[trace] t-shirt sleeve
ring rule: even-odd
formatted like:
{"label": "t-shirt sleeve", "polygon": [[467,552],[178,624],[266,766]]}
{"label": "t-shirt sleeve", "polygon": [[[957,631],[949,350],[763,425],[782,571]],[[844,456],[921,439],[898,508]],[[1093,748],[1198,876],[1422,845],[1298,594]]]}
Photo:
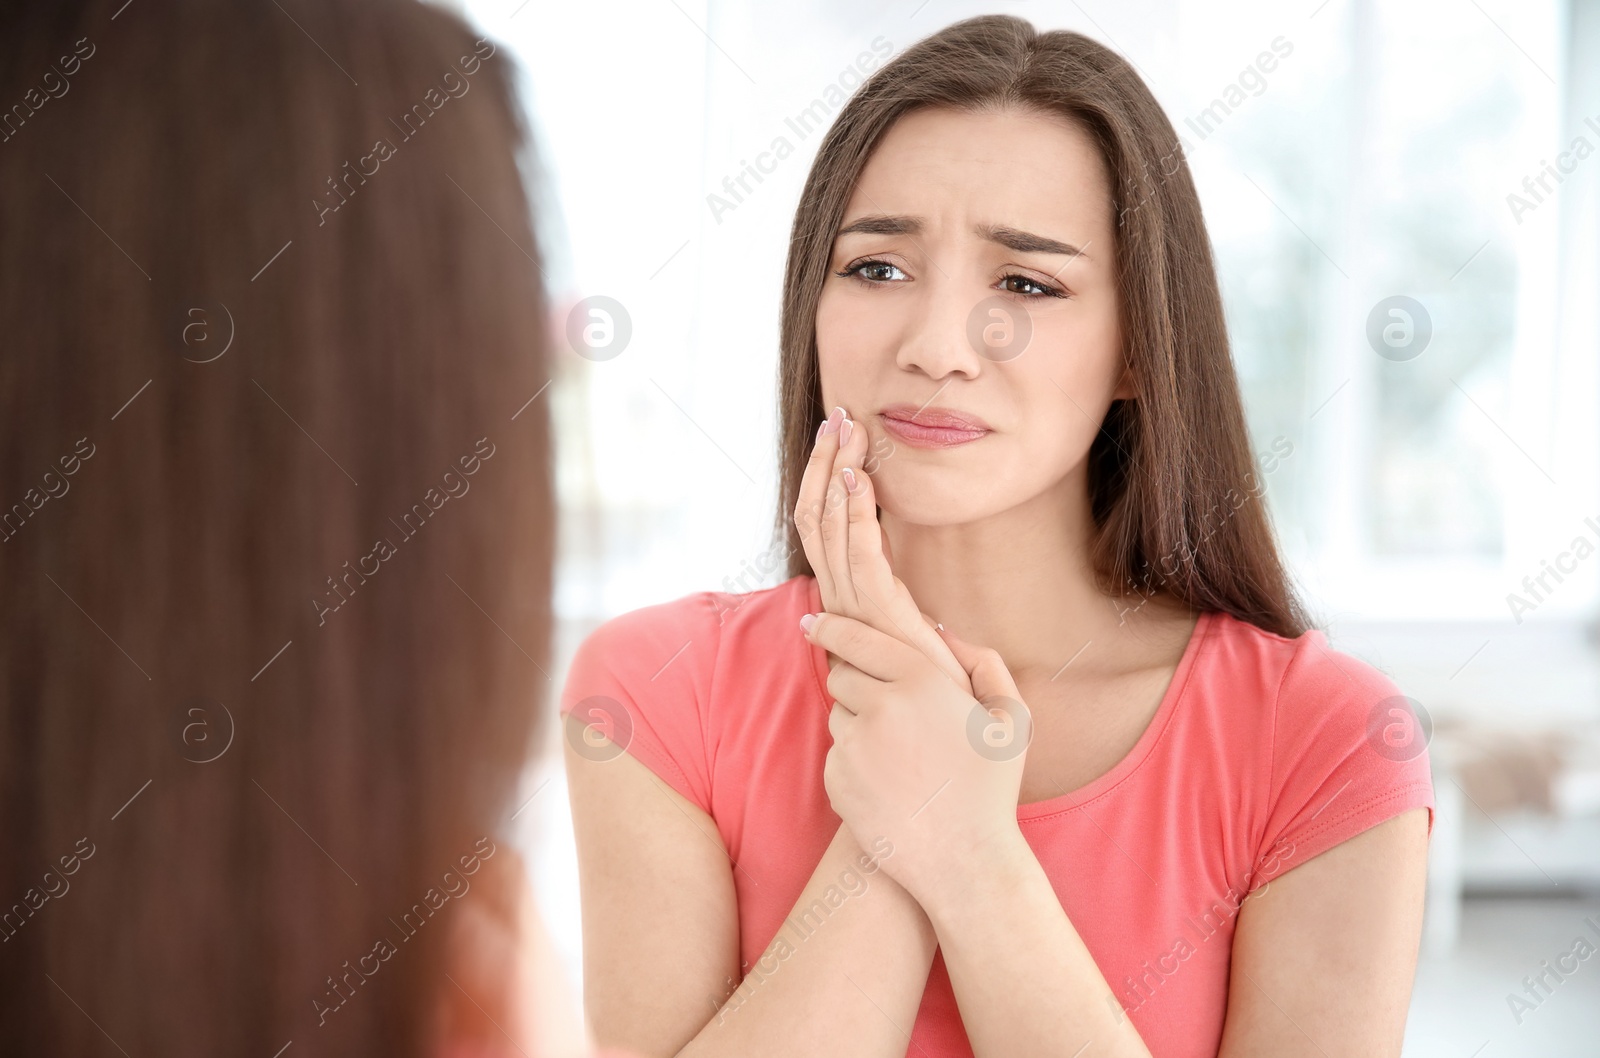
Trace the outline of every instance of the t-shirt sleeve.
{"label": "t-shirt sleeve", "polygon": [[578,647],[568,669],[560,697],[563,735],[578,753],[602,762],[626,751],[677,792],[709,814],[711,810],[710,735],[706,722],[720,626],[709,593],[701,592],[670,602],[641,608],[610,619],[591,632]]}
{"label": "t-shirt sleeve", "polygon": [[1311,630],[1299,639],[1283,673],[1274,710],[1267,821],[1250,885],[1252,889],[1367,829],[1412,808],[1426,807],[1428,835],[1432,835],[1435,803],[1423,716],[1384,673],[1359,659],[1330,648],[1321,630]]}

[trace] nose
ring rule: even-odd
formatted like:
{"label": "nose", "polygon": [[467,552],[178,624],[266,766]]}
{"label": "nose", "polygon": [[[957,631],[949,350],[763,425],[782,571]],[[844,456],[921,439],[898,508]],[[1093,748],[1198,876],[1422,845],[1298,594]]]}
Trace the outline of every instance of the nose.
{"label": "nose", "polygon": [[906,370],[919,370],[934,381],[941,381],[952,374],[969,380],[976,379],[982,372],[985,359],[972,340],[974,314],[983,312],[984,292],[975,293],[965,289],[958,291],[954,277],[939,277],[923,283],[921,302],[915,306],[913,319],[906,331],[896,358],[898,366]]}

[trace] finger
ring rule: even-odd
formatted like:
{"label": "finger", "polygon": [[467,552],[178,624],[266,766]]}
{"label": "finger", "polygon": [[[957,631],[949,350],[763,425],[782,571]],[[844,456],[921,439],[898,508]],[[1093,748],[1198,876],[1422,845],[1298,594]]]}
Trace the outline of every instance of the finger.
{"label": "finger", "polygon": [[879,700],[886,687],[885,683],[870,676],[852,664],[842,663],[831,672],[826,684],[827,693],[834,699],[833,709],[845,711],[848,716],[856,716],[873,701]]}
{"label": "finger", "polygon": [[[850,614],[903,640],[923,653],[953,679],[965,686],[966,673],[937,634],[920,619],[922,615],[898,578],[894,576],[881,546],[883,535],[878,523],[874,484],[867,473],[847,466],[840,476],[855,480],[855,490],[849,494],[847,504],[847,569],[853,593],[859,605],[859,612]],[[835,568],[835,581],[844,579]]]}
{"label": "finger", "polygon": [[1021,696],[1009,671],[1000,655],[992,649],[967,643],[945,626],[939,633],[970,678],[974,697],[981,701],[993,697],[1003,697],[1021,701]]}
{"label": "finger", "polygon": [[[846,416],[841,420],[838,436],[838,444],[825,496],[821,522],[822,547],[838,607],[829,607],[830,611],[860,617],[860,604],[849,572],[848,541],[849,515],[849,489],[843,471],[851,468],[851,461],[866,431]],[[859,481],[860,473],[852,468],[852,475]]]}
{"label": "finger", "polygon": [[884,552],[884,533],[878,518],[875,483],[859,462],[852,461],[858,441],[856,435],[865,434],[866,430],[860,429],[853,432],[850,442],[840,453],[840,479],[846,493],[844,516],[847,524],[846,569],[852,581],[862,589],[883,598],[890,597],[894,585],[894,577]]}
{"label": "finger", "polygon": [[838,744],[845,735],[855,714],[839,701],[835,701],[829,710],[828,729],[834,743]]}
{"label": "finger", "polygon": [[824,608],[831,609],[836,604],[833,583],[822,547],[820,522],[824,509],[825,493],[832,475],[837,451],[838,424],[844,412],[836,408],[821,425],[804,472],[792,516],[804,551],[817,581]]}
{"label": "finger", "polygon": [[1005,732],[1006,743],[1020,748],[1018,752],[1025,752],[1032,741],[1034,730],[1033,719],[1000,655],[994,650],[969,644],[947,629],[940,629],[940,633],[951,645],[958,658],[969,668],[973,698],[1003,725],[996,730]]}
{"label": "finger", "polygon": [[918,662],[927,660],[916,649],[902,641],[854,618],[830,612],[815,614],[810,631],[804,633],[808,640],[837,656],[842,664],[832,667],[829,679],[847,664],[880,682],[890,682],[906,678],[913,673]]}
{"label": "finger", "polygon": [[966,674],[940,638],[920,620],[920,614],[902,582],[894,575],[884,548],[885,536],[877,516],[875,484],[861,466],[869,446],[866,430],[857,425],[840,451],[840,487],[846,490],[844,564],[830,567],[840,599],[855,597],[856,609],[839,611],[878,627],[917,648],[960,685],[967,686]]}

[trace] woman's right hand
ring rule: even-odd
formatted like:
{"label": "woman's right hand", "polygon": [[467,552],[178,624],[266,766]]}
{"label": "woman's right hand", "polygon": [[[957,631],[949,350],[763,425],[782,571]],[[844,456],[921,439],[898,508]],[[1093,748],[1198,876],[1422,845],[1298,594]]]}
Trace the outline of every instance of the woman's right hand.
{"label": "woman's right hand", "polygon": [[[824,611],[857,619],[922,651],[963,690],[971,692],[969,676],[892,569],[882,528],[877,518],[870,477],[862,467],[870,441],[865,427],[848,419],[845,409],[837,406],[821,426],[803,476],[793,517],[806,554],[818,583]],[[847,467],[856,480],[859,498],[850,496],[843,477]],[[829,654],[830,669],[837,659]]]}

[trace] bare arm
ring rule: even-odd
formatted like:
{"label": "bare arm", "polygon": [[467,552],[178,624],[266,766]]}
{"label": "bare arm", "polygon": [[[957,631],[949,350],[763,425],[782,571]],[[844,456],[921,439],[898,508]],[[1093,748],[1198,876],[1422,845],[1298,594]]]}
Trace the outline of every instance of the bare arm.
{"label": "bare arm", "polygon": [[972,858],[975,872],[929,899],[929,909],[968,1037],[978,1058],[1087,1055],[1148,1058],[1150,1053],[1110,990],[1095,960],[1061,906],[1048,877],[1019,831],[1007,831]]}
{"label": "bare arm", "polygon": [[[1219,1058],[1399,1058],[1418,947],[1426,866],[1426,812],[1417,808],[1371,828],[1275,878],[1241,905],[1233,947],[1228,1013]],[[978,870],[929,901],[929,909],[974,1053],[979,1056],[1072,1054],[1082,1046],[1101,1056],[1150,1054],[1115,999],[1024,840],[1006,835],[992,855],[973,858]]]}
{"label": "bare arm", "polygon": [[1426,808],[1406,811],[1341,843],[1276,878],[1241,905],[1234,942],[1227,1017],[1220,1058],[1303,1058],[1399,1058],[1420,939],[1427,854]]}
{"label": "bare arm", "polygon": [[[566,758],[582,885],[585,1006],[597,1042],[651,1056],[847,1056],[902,1058],[936,947],[932,927],[916,902],[880,869],[866,875],[858,862],[866,854],[841,825],[791,912],[790,921],[808,921],[806,938],[786,923],[740,988],[739,930],[732,865],[713,820],[626,753],[604,761],[584,758],[567,745]],[[830,886],[855,893],[831,906],[825,895]]]}

